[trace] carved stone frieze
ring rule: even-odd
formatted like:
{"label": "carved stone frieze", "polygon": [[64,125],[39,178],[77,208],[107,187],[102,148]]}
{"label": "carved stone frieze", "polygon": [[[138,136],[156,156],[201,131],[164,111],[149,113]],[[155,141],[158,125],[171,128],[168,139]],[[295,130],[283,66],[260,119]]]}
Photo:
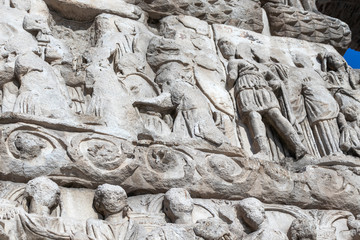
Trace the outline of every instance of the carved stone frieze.
{"label": "carved stone frieze", "polygon": [[339,20],[319,13],[314,0],[171,1],[167,0],[140,1],[130,0],[103,1],[73,0],[0,0],[0,239],[64,239],[71,240],[154,239],[197,240],[300,239],[341,240],[360,239],[360,128],[358,117],[360,110],[360,74],[348,65],[341,55],[350,42],[351,34],[347,25]]}

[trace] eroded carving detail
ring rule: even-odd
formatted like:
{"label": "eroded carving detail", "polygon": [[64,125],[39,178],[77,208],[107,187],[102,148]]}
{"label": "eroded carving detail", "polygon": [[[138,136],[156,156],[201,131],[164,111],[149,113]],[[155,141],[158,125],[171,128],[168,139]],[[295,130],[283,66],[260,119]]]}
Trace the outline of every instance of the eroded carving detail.
{"label": "eroded carving detail", "polygon": [[360,187],[360,128],[358,117],[360,110],[360,74],[346,63],[341,54],[348,46],[351,36],[348,26],[339,20],[319,13],[314,0],[173,1],[169,0],[134,1],[42,0],[0,0],[0,239],[66,239],[71,240],[102,239],[202,239],[206,240],[255,239],[359,239]]}

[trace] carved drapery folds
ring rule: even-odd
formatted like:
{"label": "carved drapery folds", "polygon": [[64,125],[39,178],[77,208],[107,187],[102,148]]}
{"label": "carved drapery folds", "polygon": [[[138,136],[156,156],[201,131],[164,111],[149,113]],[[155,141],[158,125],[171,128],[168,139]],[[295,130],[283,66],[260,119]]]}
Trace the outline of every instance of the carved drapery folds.
{"label": "carved drapery folds", "polygon": [[312,0],[266,1],[251,0],[231,1],[178,1],[162,0],[146,1],[0,0],[0,239],[187,239],[346,239],[359,239],[360,189],[360,126],[358,117],[360,110],[360,74],[345,62],[340,53],[348,47],[351,36],[348,26],[339,20],[320,14]]}

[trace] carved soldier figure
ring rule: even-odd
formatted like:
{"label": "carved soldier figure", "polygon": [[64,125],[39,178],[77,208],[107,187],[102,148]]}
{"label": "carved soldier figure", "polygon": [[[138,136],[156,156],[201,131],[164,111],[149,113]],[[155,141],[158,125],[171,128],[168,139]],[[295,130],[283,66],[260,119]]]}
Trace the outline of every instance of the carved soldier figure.
{"label": "carved soldier figure", "polygon": [[[264,74],[260,73],[259,68],[254,64],[248,61],[241,59],[235,59],[235,49],[229,41],[225,40],[220,40],[219,45],[224,57],[229,60],[228,67],[228,87],[234,86],[234,93],[239,113],[242,117],[247,117],[249,127],[253,134],[258,150],[257,155],[264,157],[269,156],[270,152],[269,144],[266,135],[265,125],[262,119],[266,118],[282,138],[289,148],[294,154],[297,159],[303,157],[307,152],[291,123],[281,114],[279,103],[270,85],[274,88],[279,88],[281,83],[276,79],[275,75],[269,71]],[[268,84],[266,78],[271,79]]]}

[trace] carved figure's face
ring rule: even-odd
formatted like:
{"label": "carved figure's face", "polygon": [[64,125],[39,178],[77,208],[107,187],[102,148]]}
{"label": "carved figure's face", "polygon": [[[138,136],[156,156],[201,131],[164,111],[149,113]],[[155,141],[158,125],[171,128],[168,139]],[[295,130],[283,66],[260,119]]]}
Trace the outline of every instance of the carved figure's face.
{"label": "carved figure's face", "polygon": [[265,219],[265,214],[263,210],[264,209],[249,208],[248,209],[244,209],[244,213],[245,213],[243,216],[244,221],[252,228],[255,230],[257,230],[260,225],[262,224]]}
{"label": "carved figure's face", "polygon": [[60,199],[60,190],[57,184],[51,180],[44,177],[39,177],[29,181],[25,189],[25,194],[27,198],[31,201],[34,201],[38,205],[46,207],[50,209],[52,209],[58,206]]}
{"label": "carved figure's face", "polygon": [[345,61],[339,56],[336,55],[332,53],[328,55],[328,66],[330,69],[335,71],[339,69],[343,66],[345,65]]}
{"label": "carved figure's face", "polygon": [[220,39],[218,45],[221,52],[224,58],[228,59],[233,56],[235,56],[236,50],[235,46],[228,40],[226,39]]}
{"label": "carved figure's face", "polygon": [[242,200],[240,204],[240,214],[243,219],[247,225],[248,224],[253,230],[257,230],[260,226],[265,220],[265,210],[260,201],[254,198],[247,198],[249,199]]}
{"label": "carved figure's face", "polygon": [[106,184],[99,186],[95,192],[94,201],[94,206],[95,208],[98,212],[106,217],[113,214],[119,213],[124,210],[124,208],[128,206],[127,201],[127,197],[126,192],[119,186],[117,186]]}
{"label": "carved figure's face", "polygon": [[347,121],[353,121],[357,120],[359,112],[359,110],[355,108],[357,107],[351,106],[350,107],[346,107],[344,110],[344,114]]}
{"label": "carved figure's face", "polygon": [[181,220],[191,216],[193,209],[193,201],[189,194],[185,189],[175,188],[171,189],[165,194],[164,199],[164,212],[172,222],[176,222],[185,223]]}

